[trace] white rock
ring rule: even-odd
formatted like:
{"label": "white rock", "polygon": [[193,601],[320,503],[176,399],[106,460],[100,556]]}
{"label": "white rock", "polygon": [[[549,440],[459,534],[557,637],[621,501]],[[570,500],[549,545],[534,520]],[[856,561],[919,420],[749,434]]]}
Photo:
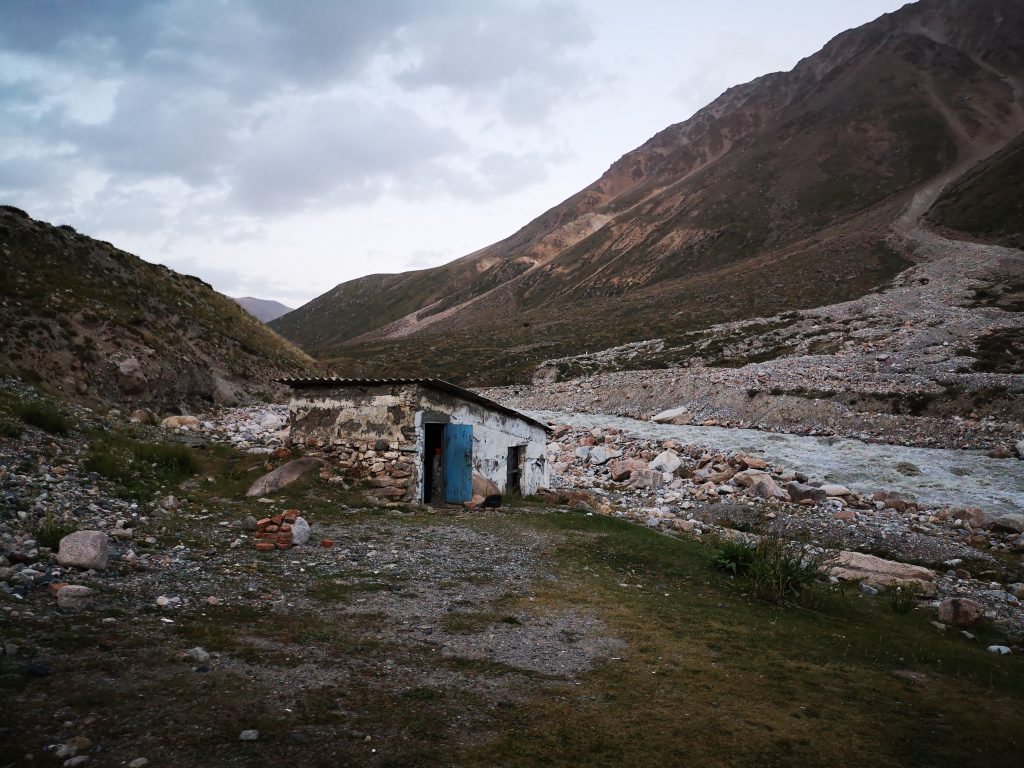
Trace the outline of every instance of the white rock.
{"label": "white rock", "polygon": [[592,464],[599,465],[606,464],[609,460],[623,456],[622,452],[617,450],[612,449],[605,446],[597,446],[590,451],[589,460]]}
{"label": "white rock", "polygon": [[1006,655],[1011,653],[1011,649],[1009,647],[1001,645],[992,645],[987,648],[988,652],[995,653],[1001,655]]}
{"label": "white rock", "polygon": [[649,468],[664,472],[673,473],[681,466],[682,461],[674,451],[670,450],[665,450],[652,460],[649,464]]}
{"label": "white rock", "polygon": [[248,730],[244,730],[240,733],[239,738],[240,741],[254,741],[258,740],[259,736],[259,731],[254,729],[250,729]]}
{"label": "white rock", "polygon": [[296,545],[302,545],[308,542],[310,535],[310,524],[302,517],[298,517],[292,525],[292,543]]}

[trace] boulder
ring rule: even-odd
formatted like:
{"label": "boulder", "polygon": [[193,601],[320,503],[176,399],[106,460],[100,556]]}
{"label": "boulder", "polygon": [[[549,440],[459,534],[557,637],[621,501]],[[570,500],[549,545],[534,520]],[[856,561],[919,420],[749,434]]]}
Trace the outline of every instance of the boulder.
{"label": "boulder", "polygon": [[589,461],[595,465],[602,465],[613,459],[618,458],[622,456],[622,452],[608,447],[599,445],[590,450],[589,457]]}
{"label": "boulder", "polygon": [[310,525],[303,517],[299,517],[291,524],[292,544],[297,545],[302,545],[307,543],[310,537]]}
{"label": "boulder", "polygon": [[651,421],[662,424],[679,425],[686,425],[692,423],[693,417],[686,407],[678,407],[663,411],[651,417]]}
{"label": "boulder", "polygon": [[161,423],[162,427],[170,429],[189,428],[193,428],[198,426],[200,422],[196,417],[189,415],[175,415],[163,419]]}
{"label": "boulder", "polygon": [[987,526],[992,529],[998,531],[1018,533],[1024,533],[1024,513],[1011,512],[994,516],[987,519]]}
{"label": "boulder", "polygon": [[760,470],[765,470],[768,466],[768,462],[759,458],[742,455],[737,457],[738,461],[747,469]]}
{"label": "boulder", "polygon": [[633,472],[639,470],[647,469],[647,463],[638,459],[621,459],[611,461],[608,466],[610,474],[612,480],[618,482],[628,480]]}
{"label": "boulder", "polygon": [[851,495],[852,491],[845,486],[838,484],[823,484],[820,488],[828,497],[843,497]]}
{"label": "boulder", "polygon": [[479,472],[475,471],[472,474],[472,495],[486,497],[500,494],[501,492],[497,485],[491,480]]}
{"label": "boulder", "polygon": [[861,580],[865,583],[878,589],[889,587],[894,581],[898,584],[916,581],[922,586],[931,584],[935,578],[935,573],[928,568],[889,560],[858,552],[842,551],[830,574],[841,580],[850,581]]}
{"label": "boulder", "polygon": [[632,472],[630,479],[633,484],[638,487],[653,489],[659,488],[663,483],[663,475],[660,471],[649,469],[637,470]]}
{"label": "boulder", "polygon": [[157,423],[157,417],[153,412],[147,409],[135,409],[130,416],[131,420],[134,421],[145,424],[153,424]]}
{"label": "boulder", "polygon": [[653,459],[649,464],[650,469],[664,472],[673,473],[681,466],[682,462],[678,455],[673,450],[665,450]]}
{"label": "boulder", "polygon": [[104,532],[92,530],[75,531],[61,539],[59,543],[57,559],[60,565],[88,569],[104,570],[108,565],[109,549],[108,537]]}
{"label": "boulder", "polygon": [[125,359],[117,364],[117,383],[121,390],[128,395],[138,394],[145,391],[148,385],[142,366],[138,359],[133,356]]}
{"label": "boulder", "polygon": [[827,492],[823,489],[807,485],[797,482],[788,482],[783,487],[788,493],[793,502],[799,502],[808,500],[818,504],[825,502],[828,497]]}
{"label": "boulder", "polygon": [[747,489],[746,493],[751,496],[766,499],[778,499],[784,501],[789,501],[789,496],[787,492],[778,486],[769,474],[761,474]]}
{"label": "boulder", "polygon": [[736,473],[732,478],[733,483],[741,487],[748,488],[752,486],[762,477],[768,477],[767,473],[763,471],[755,469],[747,469]]}
{"label": "boulder", "polygon": [[1015,445],[1015,448],[1018,458],[1024,459],[1024,439],[1020,439]]}
{"label": "boulder", "polygon": [[308,472],[318,468],[323,463],[320,459],[305,457],[291,461],[260,477],[252,484],[246,492],[246,496],[265,496],[275,492],[293,483]]}
{"label": "boulder", "polygon": [[82,585],[64,585],[56,592],[57,603],[59,608],[72,611],[85,610],[93,607],[94,603],[93,594],[91,589]]}
{"label": "boulder", "polygon": [[973,600],[962,598],[951,598],[941,602],[938,607],[938,620],[943,623],[963,628],[972,627],[983,618],[984,610],[980,604]]}

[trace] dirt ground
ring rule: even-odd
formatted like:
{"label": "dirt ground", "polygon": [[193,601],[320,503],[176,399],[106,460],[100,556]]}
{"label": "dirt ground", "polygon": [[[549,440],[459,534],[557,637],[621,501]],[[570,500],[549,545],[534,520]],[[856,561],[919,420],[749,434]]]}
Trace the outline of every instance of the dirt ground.
{"label": "dirt ground", "polygon": [[[164,550],[145,570],[121,564],[106,579],[82,579],[99,591],[99,607],[86,613],[61,613],[44,589],[29,593],[21,610],[0,618],[2,637],[20,648],[1,668],[3,765],[61,765],[56,751],[76,737],[87,738],[87,766],[119,766],[143,756],[153,765],[453,765],[860,765],[1016,765],[1024,722],[1024,669],[1019,658],[987,655],[983,643],[934,629],[923,616],[900,616],[852,595],[830,595],[814,609],[781,609],[752,601],[741,585],[710,567],[704,547],[610,519],[551,508],[432,514],[342,508],[323,497],[310,502],[315,538],[333,538],[335,547],[310,546],[266,554],[230,544],[241,535],[233,522],[246,503],[223,500],[219,513],[204,507],[167,513],[160,528]],[[157,607],[160,595],[181,599],[177,606]],[[238,740],[248,728],[260,731],[256,741]],[[198,646],[211,655],[194,659],[186,652]]]}

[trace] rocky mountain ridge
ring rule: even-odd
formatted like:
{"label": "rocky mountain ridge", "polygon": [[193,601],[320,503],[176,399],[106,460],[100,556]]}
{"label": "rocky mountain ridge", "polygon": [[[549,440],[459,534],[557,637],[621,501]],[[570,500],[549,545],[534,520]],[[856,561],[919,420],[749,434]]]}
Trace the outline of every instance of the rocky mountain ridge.
{"label": "rocky mountain ridge", "polygon": [[25,212],[10,206],[0,206],[0,329],[0,370],[38,385],[66,399],[168,409],[215,403],[232,404],[278,394],[274,379],[310,371],[314,361],[201,280],[144,261],[105,242],[94,240],[67,226],[56,226],[30,218]]}
{"label": "rocky mountain ridge", "polygon": [[439,268],[395,275],[376,275],[345,283],[272,324],[282,334],[346,371],[391,373],[395,358],[417,370],[494,383],[525,379],[531,366],[546,358],[600,349],[631,341],[684,334],[717,324],[855,299],[909,266],[910,258],[887,243],[887,231],[920,188],[958,168],[961,173],[1018,137],[1024,125],[1020,96],[1024,73],[1024,46],[1014,31],[1024,27],[1024,9],[1007,0],[924,0],[841,35],[789,72],[771,74],[731,89],[687,121],[668,128],[613,164],[599,180],[500,242]]}

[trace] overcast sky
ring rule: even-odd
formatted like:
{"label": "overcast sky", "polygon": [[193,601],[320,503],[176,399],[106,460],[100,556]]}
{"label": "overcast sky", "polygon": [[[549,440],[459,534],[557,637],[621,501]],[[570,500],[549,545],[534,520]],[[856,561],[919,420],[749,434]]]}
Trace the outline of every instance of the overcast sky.
{"label": "overcast sky", "polygon": [[613,161],[670,124],[684,120],[728,87],[771,71],[786,70],[840,32],[903,5],[889,0],[719,0],[715,2],[620,0],[170,0],[155,3],[138,0],[0,0],[0,199],[52,223],[65,223],[152,261],[201,277],[226,294],[273,298],[296,307],[343,281],[374,272],[395,272],[437,265],[499,240],[599,177]]}

